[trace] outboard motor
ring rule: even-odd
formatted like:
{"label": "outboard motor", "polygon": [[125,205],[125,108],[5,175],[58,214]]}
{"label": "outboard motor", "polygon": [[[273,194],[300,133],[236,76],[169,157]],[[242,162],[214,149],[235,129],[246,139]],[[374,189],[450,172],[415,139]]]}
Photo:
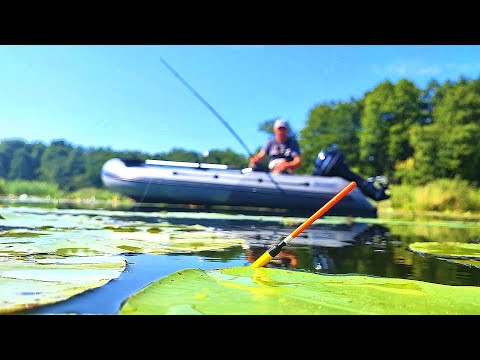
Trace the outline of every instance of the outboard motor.
{"label": "outboard motor", "polygon": [[362,192],[365,195],[376,201],[384,200],[390,197],[386,192],[388,188],[388,183],[385,176],[379,176],[366,179],[352,172],[344,161],[345,159],[344,154],[338,150],[337,144],[333,144],[326,149],[320,151],[314,162],[315,167],[312,172],[312,175],[321,176],[336,176],[341,177],[349,181],[355,181],[358,187]]}

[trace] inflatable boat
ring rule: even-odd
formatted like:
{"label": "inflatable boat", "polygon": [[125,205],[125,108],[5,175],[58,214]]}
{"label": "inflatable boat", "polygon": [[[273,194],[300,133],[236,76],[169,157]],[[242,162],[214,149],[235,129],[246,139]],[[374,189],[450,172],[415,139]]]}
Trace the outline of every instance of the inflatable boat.
{"label": "inflatable boat", "polygon": [[[216,164],[154,160],[143,160],[112,158],[105,163],[101,170],[101,179],[107,188],[141,203],[157,203],[203,205],[220,205],[232,207],[246,207],[297,210],[314,213],[347,185],[350,180],[337,176],[323,176],[318,173],[314,175],[274,174],[267,171],[256,171],[250,168],[240,169],[221,164]],[[368,190],[362,178],[356,176],[357,186],[337,204],[329,210],[328,215],[337,216],[368,217],[377,217],[377,210],[373,200],[381,200],[381,198],[368,197]],[[373,189],[373,185],[368,185]]]}

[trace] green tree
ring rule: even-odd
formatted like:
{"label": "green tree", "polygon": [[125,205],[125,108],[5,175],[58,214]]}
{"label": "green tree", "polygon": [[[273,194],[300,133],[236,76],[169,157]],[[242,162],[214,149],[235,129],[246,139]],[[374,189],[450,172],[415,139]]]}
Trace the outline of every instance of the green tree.
{"label": "green tree", "polygon": [[388,163],[390,167],[388,170],[390,174],[393,169],[392,165],[399,161],[405,160],[413,155],[413,149],[409,141],[408,132],[409,128],[414,124],[425,124],[425,117],[429,115],[424,113],[425,105],[422,98],[422,92],[410,81],[402,79],[394,87],[394,94],[393,103],[394,109],[393,116],[390,120],[388,146]]}
{"label": "green tree", "polygon": [[365,95],[365,105],[361,120],[362,130],[359,135],[360,153],[361,160],[365,166],[365,171],[368,175],[383,174],[392,176],[395,169],[395,163],[411,157],[414,151],[408,136],[408,130],[414,124],[424,124],[426,116],[425,110],[426,106],[422,100],[422,92],[410,80],[402,79],[395,85],[388,81],[383,82],[372,91]]}
{"label": "green tree", "polygon": [[25,148],[25,143],[23,140],[13,139],[9,139],[1,142],[0,145],[0,178],[7,179],[9,175],[10,171],[11,162],[15,152]]}
{"label": "green tree", "polygon": [[320,151],[334,143],[336,143],[341,151],[345,154],[346,162],[351,166],[355,166],[359,164],[358,147],[359,142],[358,135],[362,105],[361,101],[352,100],[348,103],[340,103],[322,104],[315,107],[311,110],[305,127],[300,132],[300,138],[299,143],[302,149],[303,164],[301,170],[306,173],[311,173],[314,165],[314,160]]}
{"label": "green tree", "polygon": [[239,169],[244,168],[248,166],[249,159],[247,157],[240,155],[236,153],[230,149],[222,150],[215,149],[208,152],[207,156],[202,160],[205,162],[219,164],[225,164]]}
{"label": "green tree", "polygon": [[188,151],[181,148],[175,148],[166,153],[162,153],[158,154],[154,157],[159,158],[163,160],[173,161],[196,162],[203,161],[203,156],[198,152],[192,151]]}
{"label": "green tree", "polygon": [[10,162],[10,167],[7,179],[11,180],[15,179],[32,180],[35,178],[35,173],[34,162],[31,156],[26,147],[18,149],[14,152]]}
{"label": "green tree", "polygon": [[393,102],[392,102],[394,91],[393,85],[390,81],[386,81],[378,86],[372,91],[365,95],[364,110],[361,117],[361,122],[362,130],[359,135],[360,158],[366,175],[372,176],[384,173],[387,168],[387,158],[389,125],[389,120],[393,118],[394,114]]}
{"label": "green tree", "polygon": [[416,184],[424,184],[437,178],[452,178],[459,177],[474,182],[478,181],[480,174],[480,149],[477,138],[480,127],[480,81],[469,81],[461,78],[458,83],[446,82],[441,86],[433,83],[431,95],[432,107],[432,120],[430,124],[423,126],[412,126],[409,132],[409,138],[414,150],[414,159],[408,163],[413,164],[412,171],[408,174],[406,163],[398,163],[396,174],[404,180]]}
{"label": "green tree", "polygon": [[32,165],[34,174],[34,180],[38,179],[39,175],[39,170],[43,153],[47,147],[44,143],[36,142],[32,144],[27,144],[27,148],[29,149],[30,155],[32,161]]}
{"label": "green tree", "polygon": [[404,161],[397,162],[397,169],[396,173],[399,178],[407,183],[416,184],[424,184],[432,180],[436,177],[444,177],[446,174],[441,167],[439,163],[439,152],[440,144],[438,141],[442,131],[439,127],[432,124],[431,125],[421,126],[417,124],[412,126],[409,132],[409,139],[414,149],[414,156]]}
{"label": "green tree", "polygon": [[0,153],[0,179],[6,179],[8,175],[9,171],[10,158],[7,154],[3,153]]}
{"label": "green tree", "polygon": [[95,187],[99,188],[103,186],[101,178],[101,169],[105,162],[112,158],[119,157],[123,157],[118,153],[109,148],[99,148],[97,149],[87,149],[85,156],[85,174],[83,174],[82,183],[88,185],[84,187]]}
{"label": "green tree", "polygon": [[439,136],[436,140],[440,145],[438,149],[438,167],[437,171],[444,176],[452,178],[458,175],[464,179],[471,181],[477,181],[480,177],[480,145],[478,141],[478,131],[480,127],[480,80],[471,81],[461,77],[457,83],[447,83],[441,87],[442,94],[438,98],[432,111],[433,119],[433,124],[439,128]]}
{"label": "green tree", "polygon": [[82,148],[78,147],[71,150],[66,161],[66,175],[69,179],[68,185],[65,185],[65,190],[69,191],[73,191],[90,185],[85,178],[86,168],[84,152]]}
{"label": "green tree", "polygon": [[41,157],[41,164],[39,170],[39,178],[41,181],[57,183],[60,189],[64,190],[69,187],[70,179],[70,170],[69,158],[70,154],[73,150],[72,146],[63,140],[53,140],[50,145],[43,153]]}

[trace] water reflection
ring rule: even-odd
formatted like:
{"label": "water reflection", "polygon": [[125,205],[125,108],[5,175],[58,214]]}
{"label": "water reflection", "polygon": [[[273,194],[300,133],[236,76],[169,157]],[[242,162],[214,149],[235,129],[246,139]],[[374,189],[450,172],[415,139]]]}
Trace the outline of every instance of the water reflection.
{"label": "water reflection", "polygon": [[[208,269],[246,265],[250,265],[271,246],[281,241],[301,223],[300,219],[293,220],[277,214],[267,218],[243,213],[238,214],[191,211],[171,211],[148,212],[116,210],[41,207],[36,204],[35,212],[7,206],[1,208],[0,231],[5,234],[16,229],[32,230],[41,227],[55,226],[56,231],[73,231],[71,236],[94,234],[96,225],[103,229],[106,223],[124,226],[147,225],[148,229],[158,223],[167,222],[173,225],[202,225],[212,228],[221,236],[239,237],[245,241],[242,246],[233,246],[226,249],[157,255],[129,255],[128,271],[117,281],[66,301],[70,312],[80,308],[86,313],[114,313],[126,297],[154,280],[178,270],[193,267]],[[480,268],[429,256],[423,256],[408,250],[408,244],[425,241],[478,243],[480,238],[480,225],[445,221],[425,222],[389,221],[381,222],[364,219],[331,219],[327,217],[316,222],[293,240],[273,259],[265,266],[324,274],[357,274],[417,280],[450,285],[480,286]],[[98,297],[109,299],[108,311],[99,307]],[[49,313],[61,312],[59,304],[47,308]],[[36,220],[29,222],[29,216],[36,216]]]}
{"label": "water reflection", "polygon": [[[387,227],[362,223],[353,223],[348,225],[342,224],[329,224],[316,226],[315,228],[306,230],[291,242],[274,258],[265,266],[311,271],[317,273],[342,273],[342,269],[337,269],[336,260],[343,251],[340,249],[351,247],[357,247],[370,242],[374,238],[378,239],[384,238],[388,231]],[[266,251],[268,247],[281,240],[290,233],[293,229],[282,229],[281,233],[276,233],[274,229],[264,227],[260,227],[255,230],[261,235],[254,240],[250,241],[247,247],[247,259],[251,264]],[[272,234],[279,238],[278,241],[272,241]],[[269,239],[262,242],[262,238]]]}
{"label": "water reflection", "polygon": [[[295,239],[278,255],[267,264],[268,267],[276,267],[328,274],[356,274],[409,279],[452,285],[480,285],[480,269],[434,257],[418,255],[408,250],[408,244],[412,241],[425,241],[422,237],[403,236],[399,234],[393,235],[389,226],[374,224],[367,224],[363,231],[355,232],[353,227],[350,232],[345,232],[345,227],[340,227],[335,241],[331,241],[332,235],[335,231],[335,226],[329,226],[323,233],[320,225],[313,234],[309,234],[303,239]],[[257,242],[251,242],[248,247],[247,258],[250,264],[264,253],[267,247]],[[468,237],[462,238],[468,242]]]}

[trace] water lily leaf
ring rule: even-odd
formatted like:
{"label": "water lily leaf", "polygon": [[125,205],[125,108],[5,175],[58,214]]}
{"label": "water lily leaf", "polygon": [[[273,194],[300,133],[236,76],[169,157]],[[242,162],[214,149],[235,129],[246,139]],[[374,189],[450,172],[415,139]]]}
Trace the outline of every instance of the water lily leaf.
{"label": "water lily leaf", "polygon": [[429,255],[437,257],[442,260],[446,260],[463,265],[467,266],[480,268],[480,244],[476,243],[448,242],[416,242],[409,245],[409,250],[420,255]]}
{"label": "water lily leaf", "polygon": [[114,233],[110,235],[112,239],[111,245],[120,248],[124,248],[126,246],[139,248],[134,252],[151,253],[188,252],[220,250],[229,248],[233,246],[241,246],[245,241],[241,238],[231,238],[222,236],[218,233],[210,231],[190,231],[185,232],[181,231],[155,233],[147,232]]}
{"label": "water lily leaf", "polygon": [[69,257],[65,258],[57,257],[46,258],[36,257],[23,258],[3,255],[0,259],[0,313],[11,313],[65,300],[84,291],[102,286],[111,280],[118,278],[126,266],[126,260],[121,256]]}
{"label": "water lily leaf", "polygon": [[[213,213],[201,211],[195,212],[166,212],[162,211],[158,212],[129,211],[114,210],[114,211],[97,209],[93,210],[87,209],[61,209],[55,208],[47,209],[33,208],[25,206],[2,208],[6,216],[6,221],[5,225],[14,226],[25,226],[25,216],[29,218],[29,223],[33,226],[39,227],[52,225],[56,227],[68,227],[75,226],[94,227],[98,228],[98,225],[111,226],[114,218],[117,225],[124,219],[128,226],[132,226],[136,223],[130,218],[144,219],[137,224],[144,224],[144,221],[151,223],[151,219],[157,220],[162,219],[166,222],[170,219],[226,220],[239,221],[271,222],[293,226],[299,225],[305,221],[306,217],[281,216],[277,215],[268,216],[262,215],[226,214],[221,212]],[[314,228],[316,224],[347,224],[351,223],[351,219],[340,217],[327,215],[315,221],[316,222],[310,226]]]}
{"label": "water lily leaf", "polygon": [[447,259],[450,261],[461,264],[466,266],[480,268],[480,260],[457,260]]}
{"label": "water lily leaf", "polygon": [[446,258],[452,258],[475,259],[480,260],[480,244],[474,243],[446,242],[416,242],[409,245],[409,249],[414,252],[424,255],[431,255]]}
{"label": "water lily leaf", "polygon": [[87,214],[80,214],[66,211],[60,212],[55,209],[46,210],[44,209],[35,209],[23,207],[18,208],[9,208],[4,211],[8,211],[8,215],[5,221],[1,221],[3,225],[8,226],[24,227],[25,226],[37,228],[48,228],[67,229],[74,228],[93,229],[98,228],[98,221],[97,221]]}
{"label": "water lily leaf", "polygon": [[37,232],[26,229],[12,229],[8,230],[4,230],[4,231],[0,233],[0,241],[1,243],[3,237],[14,238],[28,238],[45,235],[44,234],[44,233]]}
{"label": "water lily leaf", "polygon": [[257,315],[266,314],[427,314],[480,314],[480,287],[451,286],[411,280],[354,275],[327,275],[271,268],[256,268],[241,266],[232,268],[206,271],[199,269],[188,269],[176,272],[154,282],[126,299],[119,312],[123,315],[136,314],[243,314]]}
{"label": "water lily leaf", "polygon": [[66,256],[78,256],[111,255],[130,253],[159,253],[204,251],[223,250],[235,246],[240,246],[244,243],[243,239],[225,236],[213,231],[180,231],[172,228],[168,231],[152,233],[142,229],[131,232],[119,232],[107,229],[86,231],[80,229],[44,231],[40,237],[36,232],[30,238],[27,232],[22,233],[22,237],[14,236],[8,236],[8,231],[0,240],[0,252],[12,255],[51,254]]}

